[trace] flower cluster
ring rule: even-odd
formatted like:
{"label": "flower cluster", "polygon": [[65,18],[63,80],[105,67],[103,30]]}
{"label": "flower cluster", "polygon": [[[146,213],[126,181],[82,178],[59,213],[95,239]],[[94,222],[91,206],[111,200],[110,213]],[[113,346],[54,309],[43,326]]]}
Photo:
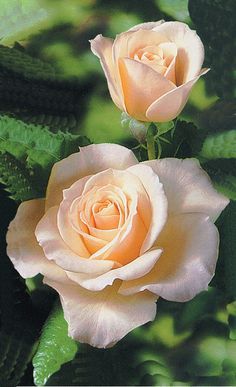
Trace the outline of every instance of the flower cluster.
{"label": "flower cluster", "polygon": [[[52,168],[45,199],[30,200],[21,204],[7,234],[8,254],[15,267],[24,278],[32,277],[41,272],[45,282],[59,293],[71,336],[80,341],[99,347],[108,347],[113,345],[131,330],[155,318],[157,297],[173,301],[188,301],[207,287],[214,274],[218,253],[219,237],[214,222],[228,203],[227,199],[213,188],[211,181],[195,159],[182,160],[171,158],[139,162],[130,149],[114,144],[98,144],[81,148],[78,152],[56,163]],[[200,76],[209,70],[201,70],[204,57],[204,50],[200,38],[183,23],[162,21],[141,24],[117,36],[114,41],[100,35],[90,42],[92,51],[99,57],[106,76],[111,97],[119,108],[140,121],[167,121],[176,117],[184,107],[191,89]]]}

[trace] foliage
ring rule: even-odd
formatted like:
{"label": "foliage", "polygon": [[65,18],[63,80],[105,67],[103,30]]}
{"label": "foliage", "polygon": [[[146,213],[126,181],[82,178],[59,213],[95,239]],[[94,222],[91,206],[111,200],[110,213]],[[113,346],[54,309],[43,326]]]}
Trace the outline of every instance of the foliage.
{"label": "foliage", "polygon": [[44,385],[50,376],[60,369],[61,365],[73,359],[77,351],[77,345],[68,335],[68,329],[66,321],[65,322],[62,309],[57,302],[46,322],[45,322],[37,351],[33,359],[34,373],[34,380],[36,385]]}
{"label": "foliage", "polygon": [[15,48],[11,48],[0,46],[0,96],[1,110],[12,114],[27,121],[44,125],[64,130],[77,128],[79,120],[85,110],[85,106],[87,91],[87,87],[81,82],[63,79],[53,66],[37,58],[33,58],[27,54],[21,46],[16,45]]}
{"label": "foliage", "polygon": [[[207,58],[206,62],[206,66],[212,67],[208,77],[209,81],[210,90],[216,92],[221,97],[233,97],[235,92],[234,87],[234,82],[235,76],[234,72],[235,64],[235,57],[230,55],[235,51],[236,47],[235,46],[236,42],[234,38],[234,22],[236,15],[236,4],[234,0],[189,0],[189,9],[190,17],[196,26],[198,34],[202,38],[206,51]],[[219,57],[219,52],[221,53]]]}
{"label": "foliage", "polygon": [[38,32],[38,31],[47,20],[49,16],[47,11],[40,6],[40,1],[35,0],[31,1],[25,0],[11,0],[11,2],[6,0],[2,0],[0,14],[1,20],[0,35],[1,43],[8,44],[14,43],[15,39],[19,40],[25,38],[30,34]]}
{"label": "foliage", "polygon": [[46,184],[53,164],[61,159],[66,157],[70,154],[79,150],[79,146],[85,145],[89,143],[87,139],[79,135],[75,135],[61,132],[55,133],[50,132],[47,128],[39,125],[27,124],[23,122],[7,116],[0,116],[0,169],[2,173],[1,182],[5,184],[15,200],[26,200],[30,198],[44,196]]}

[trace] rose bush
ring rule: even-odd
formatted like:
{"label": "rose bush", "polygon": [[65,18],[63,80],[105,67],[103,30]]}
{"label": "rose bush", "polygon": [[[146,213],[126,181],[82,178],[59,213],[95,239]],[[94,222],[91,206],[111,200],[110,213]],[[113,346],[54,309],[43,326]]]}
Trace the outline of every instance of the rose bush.
{"label": "rose bush", "polygon": [[187,100],[193,86],[200,76],[206,73],[210,69],[201,69],[204,58],[204,47],[198,35],[185,24],[180,22],[169,22],[159,21],[140,24],[123,33],[119,34],[114,40],[99,35],[91,41],[91,48],[94,54],[99,57],[107,80],[111,97],[116,105],[131,116],[140,121],[161,122],[172,120],[181,112]]}
{"label": "rose bush", "polygon": [[214,222],[229,201],[214,189],[207,175],[194,159],[179,160],[172,158],[139,163],[131,151],[121,146],[112,144],[101,144],[84,147],[80,151],[55,164],[52,170],[45,199],[30,200],[20,205],[14,220],[10,224],[7,236],[8,254],[15,267],[24,278],[31,277],[41,273],[44,277],[44,282],[56,290],[60,295],[65,317],[69,326],[69,333],[73,338],[97,347],[111,346],[134,328],[154,319],[156,312],[156,300],[160,297],[174,301],[187,301],[206,288],[214,273],[218,252],[219,237]]}

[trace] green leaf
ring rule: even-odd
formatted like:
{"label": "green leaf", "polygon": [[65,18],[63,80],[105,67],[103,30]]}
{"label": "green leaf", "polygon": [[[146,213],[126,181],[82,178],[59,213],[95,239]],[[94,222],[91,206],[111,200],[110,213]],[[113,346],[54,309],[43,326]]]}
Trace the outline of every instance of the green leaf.
{"label": "green leaf", "polygon": [[236,200],[236,174],[235,176],[236,160],[234,159],[220,159],[208,161],[203,164],[203,167],[207,172],[210,176],[216,189],[223,194],[232,200]]}
{"label": "green leaf", "polygon": [[40,2],[36,0],[11,0],[11,2],[5,0],[1,0],[0,18],[1,18],[0,36],[2,44],[12,44],[15,40],[19,40],[25,38],[29,35],[38,31],[43,25],[47,20],[49,16],[48,12],[40,6]]}
{"label": "green leaf", "polygon": [[132,346],[131,347],[127,341],[116,344],[113,348],[103,350],[91,347],[87,345],[81,344],[75,358],[71,361],[63,365],[58,372],[51,376],[46,385],[52,386],[65,385],[77,386],[80,385],[87,385],[92,386],[99,385],[103,386],[118,385],[134,385],[129,383],[134,376],[135,385],[137,385],[137,376],[135,372],[132,368],[133,361],[133,357],[136,352]]}
{"label": "green leaf", "polygon": [[53,81],[55,79],[60,77],[56,72],[55,68],[51,64],[44,62],[37,58],[33,58],[25,52],[24,48],[17,44],[14,48],[5,47],[0,45],[0,68],[6,72],[6,71],[13,74],[18,75],[27,79],[41,80],[49,80]]}
{"label": "green leaf", "polygon": [[85,111],[88,96],[94,83],[83,82],[80,80],[70,79],[66,80],[62,74],[55,70],[53,66],[48,63],[32,57],[26,53],[24,49],[18,44],[13,48],[0,46],[0,99],[1,111],[27,121],[47,125],[54,129],[61,129],[65,130],[78,128],[79,122]]}
{"label": "green leaf", "polygon": [[209,314],[213,314],[216,310],[220,302],[222,302],[222,294],[213,288],[209,288],[209,290],[200,293],[193,299],[188,302],[183,304],[182,308],[178,312],[177,317],[175,321],[175,325],[178,330],[184,330],[193,328],[199,321],[209,315]]}
{"label": "green leaf", "polygon": [[[0,152],[7,152],[11,155],[18,161],[25,163],[27,167],[35,172],[35,182],[40,182],[39,192],[44,192],[49,174],[54,163],[79,150],[79,146],[87,145],[89,142],[87,138],[79,135],[73,135],[69,133],[61,133],[63,132],[54,133],[50,132],[47,127],[25,124],[24,122],[5,116],[0,116]],[[26,171],[22,171],[24,177]]]}
{"label": "green leaf", "polygon": [[37,385],[45,385],[45,384],[50,376],[60,369],[61,365],[73,359],[78,349],[77,343],[68,336],[68,327],[63,315],[63,311],[60,305],[57,303],[47,320],[43,328],[42,333],[37,351],[33,359],[34,373],[34,380]]}
{"label": "green leaf", "polygon": [[218,134],[208,136],[204,141],[199,156],[207,159],[230,158],[236,158],[236,130],[230,130],[230,131]]}
{"label": "green leaf", "polygon": [[16,201],[24,201],[38,197],[42,196],[44,194],[40,191],[40,187],[37,191],[35,182],[29,171],[25,166],[14,157],[7,152],[3,153],[0,153],[0,183],[5,184],[5,190],[9,192],[12,199]]}
{"label": "green leaf", "polygon": [[188,0],[174,0],[176,1],[170,0],[156,0],[155,2],[161,11],[170,16],[174,19],[188,23],[190,22],[190,19],[188,9]]}
{"label": "green leaf", "polygon": [[236,200],[236,176],[234,176],[230,174],[218,174],[213,181],[215,188],[220,192],[232,200]]}
{"label": "green leaf", "polygon": [[166,122],[156,123],[157,128],[158,130],[158,134],[159,136],[163,134],[168,132],[169,131],[174,128],[174,123],[173,121],[170,121]]}

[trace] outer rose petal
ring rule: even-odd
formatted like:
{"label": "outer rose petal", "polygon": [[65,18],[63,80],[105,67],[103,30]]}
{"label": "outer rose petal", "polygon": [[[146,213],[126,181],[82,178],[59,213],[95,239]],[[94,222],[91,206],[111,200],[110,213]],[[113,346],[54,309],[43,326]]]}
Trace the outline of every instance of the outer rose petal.
{"label": "outer rose petal", "polygon": [[218,231],[214,224],[203,214],[184,214],[175,216],[170,218],[163,232],[158,239],[158,243],[163,249],[163,253],[152,271],[141,279],[123,283],[120,289],[120,293],[130,295],[142,291],[146,289],[170,301],[178,301],[183,302],[191,299],[200,292],[207,289],[207,287],[214,274],[218,253],[219,236]]}
{"label": "outer rose petal", "polygon": [[81,286],[66,285],[56,282],[51,281],[45,278],[44,282],[55,289],[60,295],[65,317],[68,323],[69,329],[69,335],[82,343],[88,343],[93,346],[100,348],[110,347],[132,330],[137,327],[155,319],[156,309],[156,296],[148,292],[144,292],[130,296],[123,296],[117,293],[117,289],[120,281],[118,281],[117,286],[108,287],[102,291],[98,292],[91,292],[80,287]]}
{"label": "outer rose petal", "polygon": [[84,275],[79,274],[66,271],[69,278],[83,287],[89,290],[95,291],[99,291],[103,289],[108,285],[112,285],[115,280],[119,279],[127,281],[139,278],[149,273],[159,258],[162,253],[162,249],[153,249],[144,254],[128,264],[117,269],[114,269],[108,272],[98,276]]}
{"label": "outer rose petal", "polygon": [[142,163],[149,166],[150,166],[159,177],[163,185],[168,201],[168,210],[170,214],[186,213],[191,212],[205,213],[210,216],[213,221],[215,221],[223,210],[228,205],[229,200],[215,190],[209,177],[205,171],[200,166],[198,160],[194,159],[187,159],[183,160],[172,158],[168,158],[160,160],[153,160]]}
{"label": "outer rose petal", "polygon": [[107,80],[109,91],[114,102],[120,109],[124,108],[123,104],[123,100],[122,91],[120,90],[116,80],[115,73],[115,68],[112,57],[112,53],[113,39],[106,38],[101,35],[97,35],[94,39],[90,41],[91,45],[91,49],[94,54],[99,58],[104,72]]}
{"label": "outer rose petal", "polygon": [[[149,227],[147,234],[141,249],[141,255],[153,246],[159,234],[163,228],[165,223],[166,223],[168,210],[168,203],[163,187],[162,183],[160,181],[158,176],[152,168],[145,168],[146,165],[144,163],[140,163],[139,165],[128,168],[128,171],[138,177],[142,183],[147,193],[149,198],[152,211],[151,221]],[[142,209],[145,211],[145,208]]]}
{"label": "outer rose petal", "polygon": [[142,30],[151,30],[165,22],[164,20],[158,20],[160,21],[152,22],[141,23],[137,25],[136,25],[128,30],[129,31],[137,31],[141,29]]}
{"label": "outer rose petal", "polygon": [[38,222],[43,216],[44,212],[45,202],[43,199],[37,199],[24,202],[20,205],[13,221],[10,223],[6,238],[7,240],[7,253],[17,271],[18,271],[23,278],[33,277],[39,273],[43,274],[50,273],[50,278],[58,279],[58,275],[64,277],[65,275],[56,265],[50,262],[45,258],[44,254],[35,237],[34,231]]}
{"label": "outer rose petal", "polygon": [[199,75],[190,81],[166,93],[162,93],[162,96],[154,101],[148,108],[146,112],[146,120],[151,121],[159,122],[163,122],[171,120],[178,116],[184,107],[187,101],[190,92],[192,88],[199,78],[202,75],[206,74],[210,69],[203,69]]}
{"label": "outer rose petal", "polygon": [[147,121],[146,111],[152,103],[164,94],[176,89],[176,86],[166,78],[148,66],[135,60],[124,58],[119,60],[119,67],[126,109],[129,115],[141,121]]}
{"label": "outer rose petal", "polygon": [[166,22],[154,28],[154,30],[161,34],[165,36],[167,41],[175,42],[178,48],[178,53],[176,67],[176,72],[177,84],[180,85],[191,80],[199,74],[204,58],[204,46],[196,32],[190,29],[186,23],[176,22]]}
{"label": "outer rose petal", "polygon": [[[47,211],[47,212],[38,224],[35,232],[37,239],[39,243],[42,247],[44,251],[45,256],[50,260],[54,261],[62,268],[66,270],[85,273],[96,273],[100,274],[105,272],[111,269],[114,263],[111,261],[96,261],[81,257],[73,251],[65,243],[61,237],[57,225],[57,217],[58,207],[53,207]],[[79,237],[78,242],[79,244]]]}
{"label": "outer rose petal", "polygon": [[75,182],[83,177],[103,171],[109,168],[119,169],[124,170],[130,166],[138,163],[138,161],[131,150],[119,145],[113,144],[93,144],[88,146],[80,148],[80,152],[73,154],[66,158],[54,164],[49,180],[48,185],[46,199],[46,210],[51,207],[59,204],[62,199],[62,191],[70,186]]}

